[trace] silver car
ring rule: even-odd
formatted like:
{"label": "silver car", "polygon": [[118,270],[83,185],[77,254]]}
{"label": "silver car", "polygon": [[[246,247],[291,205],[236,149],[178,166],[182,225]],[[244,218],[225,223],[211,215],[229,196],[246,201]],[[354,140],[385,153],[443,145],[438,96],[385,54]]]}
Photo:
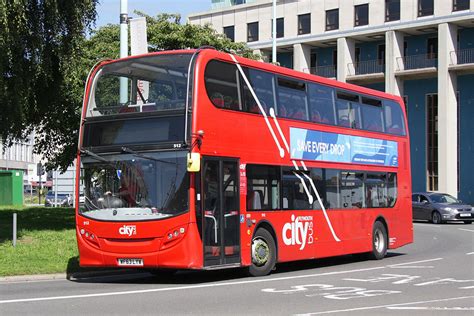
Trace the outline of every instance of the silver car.
{"label": "silver car", "polygon": [[445,193],[423,192],[417,192],[412,194],[413,216],[413,220],[427,220],[433,222],[431,223],[440,224],[449,221],[462,221],[467,224],[471,224],[474,220],[474,208],[470,205],[464,204],[459,200]]}

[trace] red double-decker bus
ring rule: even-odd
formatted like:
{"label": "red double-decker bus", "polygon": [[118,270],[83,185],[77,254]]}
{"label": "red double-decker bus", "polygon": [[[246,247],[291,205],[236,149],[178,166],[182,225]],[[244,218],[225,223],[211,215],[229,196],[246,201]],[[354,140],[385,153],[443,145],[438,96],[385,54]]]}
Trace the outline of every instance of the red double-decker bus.
{"label": "red double-decker bus", "polygon": [[383,258],[387,251],[413,242],[409,140],[402,99],[392,95],[303,73],[205,48],[196,50],[167,51],[100,63],[92,70],[87,82],[80,131],[77,179],[77,197],[81,185],[84,193],[84,203],[77,202],[77,235],[81,266],[138,267],[153,269],[208,269],[245,266],[255,276],[268,274],[280,262],[368,252],[375,259]]}

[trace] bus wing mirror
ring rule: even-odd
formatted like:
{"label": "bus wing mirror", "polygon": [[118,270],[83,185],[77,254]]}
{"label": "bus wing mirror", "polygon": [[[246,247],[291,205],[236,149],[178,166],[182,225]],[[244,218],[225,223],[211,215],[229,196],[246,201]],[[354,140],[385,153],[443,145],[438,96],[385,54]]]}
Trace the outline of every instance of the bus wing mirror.
{"label": "bus wing mirror", "polygon": [[198,153],[188,153],[187,156],[187,171],[190,172],[199,172],[200,170],[200,154]]}

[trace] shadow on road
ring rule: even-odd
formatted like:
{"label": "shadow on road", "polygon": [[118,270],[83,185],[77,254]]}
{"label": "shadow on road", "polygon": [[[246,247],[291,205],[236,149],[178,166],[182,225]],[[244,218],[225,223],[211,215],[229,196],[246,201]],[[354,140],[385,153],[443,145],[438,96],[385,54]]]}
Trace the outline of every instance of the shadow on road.
{"label": "shadow on road", "polygon": [[[142,269],[123,269],[105,270],[91,269],[92,275],[83,276],[72,273],[69,279],[74,282],[83,283],[101,283],[124,284],[158,284],[181,285],[188,285],[244,279],[249,277],[245,268],[228,269],[207,271],[182,270],[175,273],[168,271],[154,274]],[[327,267],[332,267],[346,265],[364,261],[370,262],[365,254],[356,254],[329,258],[297,261],[295,262],[277,264],[276,270],[272,272],[272,276],[282,276],[289,272],[293,272],[310,270]],[[386,258],[395,257],[404,255],[403,253],[389,252]],[[318,273],[317,269],[311,273]],[[77,263],[71,262],[73,266]],[[86,272],[87,269],[80,269]]]}

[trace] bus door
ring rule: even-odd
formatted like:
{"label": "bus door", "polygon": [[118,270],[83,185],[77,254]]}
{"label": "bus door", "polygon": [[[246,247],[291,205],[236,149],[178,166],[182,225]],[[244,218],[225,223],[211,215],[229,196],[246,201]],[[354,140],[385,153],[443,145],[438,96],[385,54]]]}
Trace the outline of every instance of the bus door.
{"label": "bus door", "polygon": [[210,158],[204,158],[202,173],[202,219],[204,258],[204,266],[222,265],[240,263],[240,239],[239,192],[239,181],[238,160]]}

